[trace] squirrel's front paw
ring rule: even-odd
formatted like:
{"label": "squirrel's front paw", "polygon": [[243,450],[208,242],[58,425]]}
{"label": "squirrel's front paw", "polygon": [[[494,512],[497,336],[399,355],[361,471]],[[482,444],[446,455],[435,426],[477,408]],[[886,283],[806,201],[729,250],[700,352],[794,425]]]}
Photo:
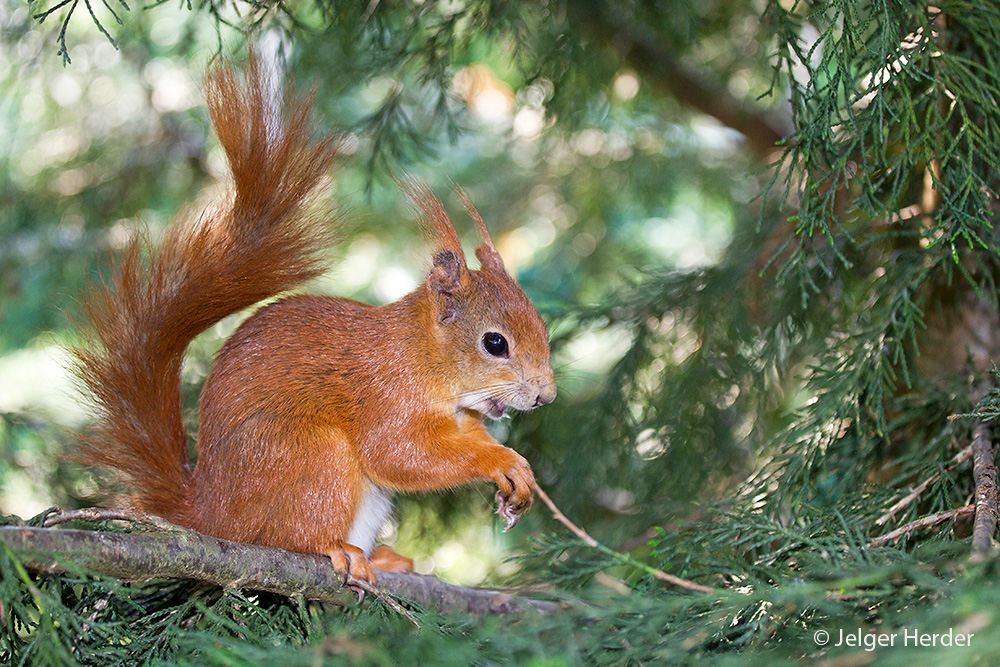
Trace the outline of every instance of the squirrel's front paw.
{"label": "squirrel's front paw", "polygon": [[509,531],[518,521],[523,514],[530,506],[533,500],[534,477],[529,464],[524,458],[512,450],[506,449],[511,456],[511,460],[507,466],[494,475],[494,479],[499,489],[496,495],[498,506],[496,513],[506,521],[507,525],[503,532]]}

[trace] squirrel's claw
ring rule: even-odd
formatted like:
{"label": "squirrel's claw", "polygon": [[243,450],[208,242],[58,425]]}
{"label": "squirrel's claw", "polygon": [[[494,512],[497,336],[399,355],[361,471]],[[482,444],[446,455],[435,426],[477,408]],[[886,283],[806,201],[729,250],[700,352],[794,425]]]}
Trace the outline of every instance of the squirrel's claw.
{"label": "squirrel's claw", "polygon": [[499,489],[496,495],[496,500],[498,505],[496,513],[504,519],[507,525],[503,532],[509,532],[532,503],[534,479],[530,466],[524,458],[512,450],[504,448],[502,449],[510,458],[509,462],[501,468],[493,477]]}
{"label": "squirrel's claw", "polygon": [[365,589],[360,582],[349,575],[344,579],[344,585],[358,595],[357,603],[360,605],[363,601],[365,597]]}
{"label": "squirrel's claw", "polygon": [[507,525],[502,532],[507,532],[515,526],[529,505],[514,505],[510,503],[510,496],[499,490],[496,495],[496,500],[498,504],[496,512],[500,517],[504,519]]}

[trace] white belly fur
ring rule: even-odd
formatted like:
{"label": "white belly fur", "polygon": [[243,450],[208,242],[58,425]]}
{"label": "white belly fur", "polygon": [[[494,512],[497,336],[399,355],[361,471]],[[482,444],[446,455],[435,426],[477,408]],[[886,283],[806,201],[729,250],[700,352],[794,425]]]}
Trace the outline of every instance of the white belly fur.
{"label": "white belly fur", "polygon": [[391,492],[384,488],[368,482],[367,488],[363,492],[347,541],[350,544],[364,551],[365,555],[370,555],[375,540],[391,513],[392,507]]}

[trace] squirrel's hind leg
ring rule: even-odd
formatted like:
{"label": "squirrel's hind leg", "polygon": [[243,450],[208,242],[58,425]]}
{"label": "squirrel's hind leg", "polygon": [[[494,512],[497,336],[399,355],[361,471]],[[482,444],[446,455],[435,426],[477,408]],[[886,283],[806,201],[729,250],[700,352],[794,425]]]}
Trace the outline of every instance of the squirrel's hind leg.
{"label": "squirrel's hind leg", "polygon": [[369,559],[371,566],[377,569],[397,573],[403,573],[412,571],[414,566],[413,560],[397,553],[390,547],[383,545],[374,549]]}

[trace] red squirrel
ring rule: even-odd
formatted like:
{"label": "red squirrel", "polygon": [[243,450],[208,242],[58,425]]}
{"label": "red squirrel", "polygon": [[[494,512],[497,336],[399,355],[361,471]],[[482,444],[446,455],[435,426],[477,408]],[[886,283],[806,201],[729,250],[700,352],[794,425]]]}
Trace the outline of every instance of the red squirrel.
{"label": "red squirrel", "polygon": [[508,274],[480,216],[462,195],[482,238],[475,252],[481,269],[469,270],[458,236],[439,201],[424,186],[406,186],[437,244],[425,282],[395,303],[377,307],[344,298],[304,294],[288,296],[257,309],[220,348],[200,398],[196,465],[191,464],[180,405],[180,373],[186,348],[198,334],[225,317],[301,285],[324,270],[321,254],[331,239],[331,225],[308,204],[338,152],[338,138],[313,132],[310,101],[289,102],[283,113],[275,106],[264,68],[252,58],[242,74],[226,64],[210,69],[205,88],[208,110],[233,174],[232,197],[193,219],[178,219],[147,258],[138,239],[131,242],[109,281],[92,286],[82,303],[90,343],[77,350],[77,373],[96,410],[95,422],[82,439],[80,459],[120,473],[136,508],[209,535],[230,540],[327,555],[345,581],[375,582],[375,568],[405,571],[413,562],[373,543],[389,515],[393,492],[445,489],[477,480],[495,481],[500,514],[511,527],[532,502],[533,472],[524,457],[495,441],[483,426],[484,417],[499,418],[507,408],[526,410],[552,402],[556,395],[546,327],[526,295]]}

